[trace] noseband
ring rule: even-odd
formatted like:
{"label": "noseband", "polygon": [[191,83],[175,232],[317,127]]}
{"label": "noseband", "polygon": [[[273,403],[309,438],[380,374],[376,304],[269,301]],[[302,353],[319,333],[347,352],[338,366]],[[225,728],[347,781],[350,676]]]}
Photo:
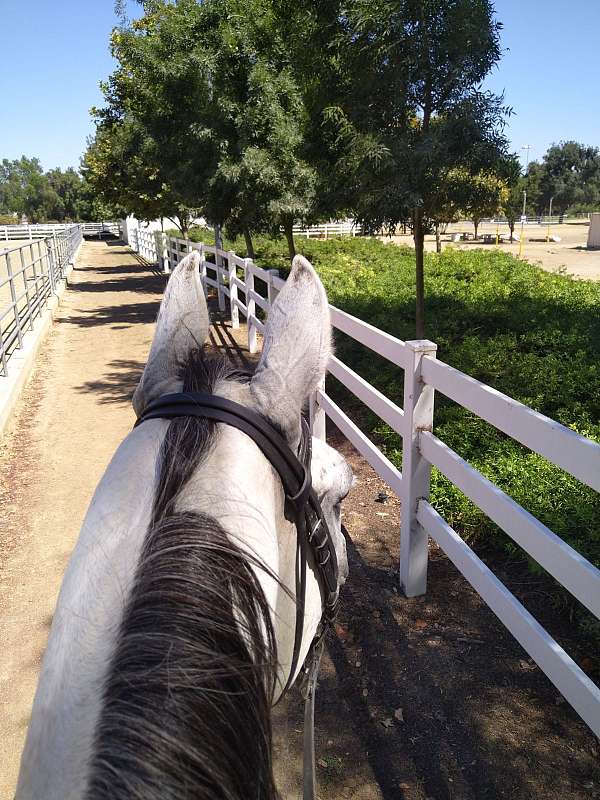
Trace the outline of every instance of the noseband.
{"label": "noseband", "polygon": [[293,655],[288,678],[281,696],[288,690],[298,666],[302,639],[306,589],[306,575],[308,555],[312,552],[322,597],[322,617],[316,634],[310,646],[304,667],[306,673],[310,672],[324,634],[336,616],[339,593],[338,581],[339,575],[336,551],[320,502],[312,486],[311,471],[311,435],[306,419],[301,419],[301,439],[297,455],[293,452],[279,432],[263,417],[251,409],[222,397],[203,393],[187,392],[164,395],[149,404],[136,422],[136,427],[148,419],[171,419],[188,416],[205,418],[235,427],[251,438],[279,475],[285,494],[285,514],[287,519],[295,524],[297,532],[296,567],[296,616]]}

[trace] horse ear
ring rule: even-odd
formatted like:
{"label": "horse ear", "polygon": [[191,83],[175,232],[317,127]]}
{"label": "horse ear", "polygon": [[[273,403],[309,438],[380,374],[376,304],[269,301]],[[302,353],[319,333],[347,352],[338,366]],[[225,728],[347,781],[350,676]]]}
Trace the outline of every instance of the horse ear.
{"label": "horse ear", "polygon": [[164,394],[181,390],[181,369],[193,349],[202,347],[208,335],[209,327],[209,315],[199,273],[200,254],[195,250],[180,262],[171,274],[165,290],[158,315],[155,332],[146,366],[133,397],[133,407],[138,417],[149,402]]}
{"label": "horse ear", "polygon": [[324,377],[331,352],[331,326],[326,292],[312,265],[303,256],[296,256],[292,263],[292,269],[284,287],[270,310],[267,322],[261,359],[250,385],[253,396],[260,411],[281,429],[292,447],[298,442],[302,406]]}

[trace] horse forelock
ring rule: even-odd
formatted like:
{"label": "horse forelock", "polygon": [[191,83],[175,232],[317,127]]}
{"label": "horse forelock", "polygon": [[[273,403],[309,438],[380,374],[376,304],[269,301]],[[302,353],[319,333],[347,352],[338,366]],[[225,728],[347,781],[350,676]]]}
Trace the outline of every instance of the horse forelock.
{"label": "horse forelock", "polygon": [[[212,515],[179,509],[176,502],[189,479],[215,445],[217,425],[208,419],[185,417],[170,422],[162,444],[152,514],[104,684],[103,696],[89,767],[86,798],[90,800],[130,798],[274,798],[276,794],[272,773],[270,713],[277,661],[276,645],[270,611],[251,556],[237,545]],[[184,391],[214,392],[223,381],[248,382],[250,375],[237,370],[225,359],[207,358],[198,350],[182,368]]]}

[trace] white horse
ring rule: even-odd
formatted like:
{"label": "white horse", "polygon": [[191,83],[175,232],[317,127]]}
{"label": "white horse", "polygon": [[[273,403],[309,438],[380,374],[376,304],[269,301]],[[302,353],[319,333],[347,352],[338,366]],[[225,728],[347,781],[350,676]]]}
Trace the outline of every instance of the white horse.
{"label": "white horse", "polygon": [[[54,800],[226,798],[274,798],[276,794],[272,773],[270,710],[288,680],[294,642],[296,530],[284,515],[284,495],[280,478],[253,440],[237,429],[205,419],[148,420],[133,430],[119,447],[96,490],[62,584],[33,707],[16,794],[17,800]],[[201,347],[208,335],[209,319],[198,270],[198,254],[192,253],[174,270],[166,288],[147,365],[132,401],[138,417],[158,397],[183,390],[213,393],[256,410],[281,432],[294,451],[300,440],[302,406],[323,378],[331,350],[331,331],[325,290],[311,265],[299,256],[269,315],[261,360],[253,376],[241,374],[222,359],[207,357]],[[340,503],[352,484],[352,472],[341,455],[321,441],[313,440],[312,479],[335,544],[342,581],[348,572],[340,518]],[[321,618],[322,596],[312,556],[309,560],[300,663],[304,660]]]}

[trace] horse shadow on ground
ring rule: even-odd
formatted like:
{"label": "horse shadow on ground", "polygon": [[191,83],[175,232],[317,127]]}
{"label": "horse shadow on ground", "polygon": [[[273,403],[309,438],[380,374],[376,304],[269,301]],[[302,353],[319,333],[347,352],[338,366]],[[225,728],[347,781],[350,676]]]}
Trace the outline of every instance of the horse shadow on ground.
{"label": "horse shadow on ground", "polygon": [[[439,554],[430,561],[430,589],[426,597],[407,599],[397,593],[397,569],[370,565],[348,536],[350,579],[344,591],[337,636],[331,634],[317,697],[316,721],[319,780],[322,798],[382,798],[386,800],[487,800],[590,796],[585,789],[599,780],[594,738],[567,705],[556,706],[556,691],[443,555]],[[302,705],[297,692],[286,704],[289,751],[301,753]],[[448,597],[448,586],[459,596],[458,602]],[[372,782],[364,776],[367,763]],[[301,778],[297,767],[294,778]]]}
{"label": "horse shadow on ground", "polygon": [[[77,387],[78,391],[86,394],[93,392],[99,395],[98,402],[102,404],[118,404],[129,403],[138,384],[145,366],[145,362],[129,359],[115,359],[107,364],[107,370],[102,377],[92,381],[88,381]],[[208,349],[227,357],[233,361],[240,369],[252,371],[258,356],[251,355],[237,340],[234,335],[230,324],[216,312],[211,312],[212,324],[209,333]],[[115,322],[114,313],[108,321]],[[118,325],[112,325],[113,329],[118,329]]]}

